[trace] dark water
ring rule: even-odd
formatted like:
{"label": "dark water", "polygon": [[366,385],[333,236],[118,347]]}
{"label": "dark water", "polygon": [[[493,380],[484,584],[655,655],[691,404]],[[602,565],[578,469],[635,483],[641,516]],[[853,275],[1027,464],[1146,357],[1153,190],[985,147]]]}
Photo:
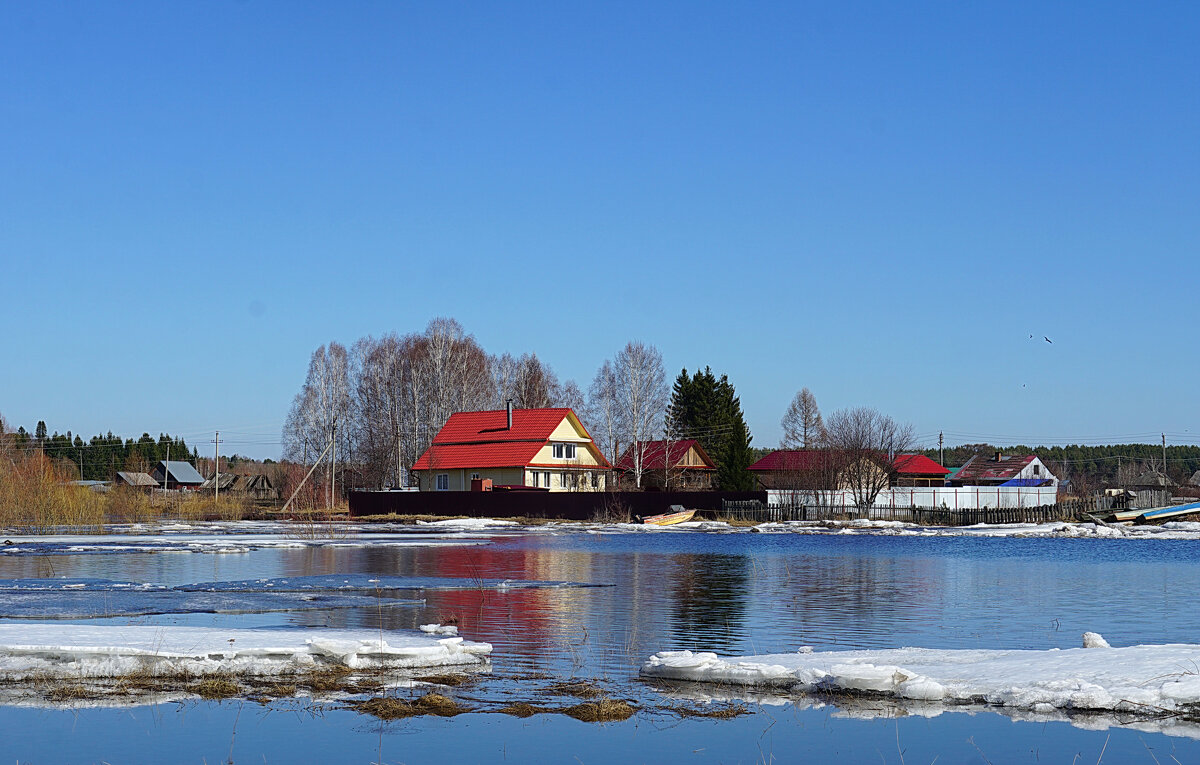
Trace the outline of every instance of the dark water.
{"label": "dark water", "polygon": [[403,629],[454,617],[464,638],[492,642],[495,674],[544,673],[554,678],[589,678],[647,709],[626,722],[597,725],[551,714],[519,719],[493,713],[383,723],[345,709],[294,702],[187,702],[120,710],[0,709],[0,761],[19,762],[703,762],[1097,762],[1183,762],[1200,762],[1200,746],[1182,729],[1169,736],[1108,722],[1020,722],[990,711],[949,711],[927,718],[878,704],[750,703],[751,714],[732,720],[681,719],[656,708],[669,699],[637,679],[638,665],[655,651],[686,648],[736,654],[874,647],[1033,648],[1076,647],[1083,631],[1099,631],[1114,645],[1200,641],[1200,611],[1192,603],[1200,587],[1200,545],[1180,540],[998,539],[685,533],[627,534],[570,533],[498,535],[477,546],[268,548],[241,555],[171,554],[47,555],[0,559],[0,578],[57,577],[113,579],[174,586],[245,579],[349,574],[440,578],[468,582],[509,578],[613,585],[604,587],[497,590],[493,587],[424,590],[425,605],[382,609],[368,606],[245,615],[175,614],[115,619],[119,622],[239,626],[376,627]]}

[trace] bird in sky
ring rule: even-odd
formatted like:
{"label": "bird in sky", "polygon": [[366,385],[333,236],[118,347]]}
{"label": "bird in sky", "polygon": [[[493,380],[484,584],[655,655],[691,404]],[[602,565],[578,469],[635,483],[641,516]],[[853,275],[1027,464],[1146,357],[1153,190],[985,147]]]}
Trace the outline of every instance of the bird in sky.
{"label": "bird in sky", "polygon": [[1048,343],[1053,344],[1053,343],[1048,337],[1044,336],[1044,340]]}

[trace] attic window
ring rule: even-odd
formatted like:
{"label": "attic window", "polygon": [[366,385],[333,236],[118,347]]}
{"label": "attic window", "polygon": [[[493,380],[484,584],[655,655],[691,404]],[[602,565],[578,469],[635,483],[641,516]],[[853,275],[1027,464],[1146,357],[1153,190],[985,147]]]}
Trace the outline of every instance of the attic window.
{"label": "attic window", "polygon": [[1040,475],[1040,465],[1034,463],[1033,467],[1033,471],[1032,471],[1034,475]]}
{"label": "attic window", "polygon": [[554,458],[559,459],[575,459],[576,445],[574,444],[569,444],[555,443],[552,448]]}

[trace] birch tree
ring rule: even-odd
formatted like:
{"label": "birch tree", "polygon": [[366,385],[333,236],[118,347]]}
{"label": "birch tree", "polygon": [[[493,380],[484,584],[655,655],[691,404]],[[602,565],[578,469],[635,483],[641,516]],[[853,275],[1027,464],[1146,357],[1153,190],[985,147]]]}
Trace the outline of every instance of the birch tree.
{"label": "birch tree", "polygon": [[611,465],[615,465],[620,457],[622,445],[622,435],[624,428],[617,393],[617,380],[613,362],[606,360],[597,372],[589,388],[585,420],[593,439]]}
{"label": "birch tree", "polygon": [[646,441],[654,439],[662,432],[664,416],[668,401],[668,394],[661,354],[655,347],[639,342],[630,342],[618,353],[613,365],[616,384],[616,400],[624,430],[624,439],[633,446],[633,469],[635,484],[640,489],[644,468],[643,463]]}

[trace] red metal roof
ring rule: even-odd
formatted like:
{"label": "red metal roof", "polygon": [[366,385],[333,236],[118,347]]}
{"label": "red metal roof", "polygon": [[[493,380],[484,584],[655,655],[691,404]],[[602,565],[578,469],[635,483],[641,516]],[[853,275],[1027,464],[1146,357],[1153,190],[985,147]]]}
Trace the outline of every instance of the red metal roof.
{"label": "red metal roof", "polygon": [[983,459],[977,455],[969,460],[953,477],[953,481],[968,484],[974,481],[985,481],[989,482],[1004,481],[1015,478],[1026,467],[1036,459],[1036,455],[1014,456],[1002,456],[1001,460],[991,459]]}
{"label": "red metal roof", "polygon": [[[715,465],[701,445],[694,438],[680,441],[650,441],[640,442],[642,450],[641,464],[643,470],[664,470],[664,456],[670,454],[669,464],[672,468],[679,467],[679,463],[693,446],[705,464],[701,466],[685,465],[681,467],[691,470],[716,470]],[[616,465],[617,470],[628,471],[634,470],[634,445],[630,445],[622,455]]]}
{"label": "red metal roof", "polygon": [[[413,470],[478,468],[522,467],[531,464],[538,451],[548,442],[552,433],[568,416],[576,417],[570,408],[544,408],[540,409],[517,409],[513,411],[513,427],[507,428],[507,410],[454,413],[435,437],[432,444],[413,465]],[[597,451],[602,468],[608,465]],[[580,422],[579,426],[586,436],[586,430]]]}
{"label": "red metal roof", "polygon": [[915,454],[903,454],[896,457],[893,464],[900,475],[933,475],[946,476],[950,471],[933,460],[923,455]]}
{"label": "red metal roof", "polygon": [[747,469],[753,471],[807,471],[823,469],[827,467],[833,456],[831,452],[823,450],[807,449],[800,449],[788,450],[784,449],[772,452],[751,465]]}

